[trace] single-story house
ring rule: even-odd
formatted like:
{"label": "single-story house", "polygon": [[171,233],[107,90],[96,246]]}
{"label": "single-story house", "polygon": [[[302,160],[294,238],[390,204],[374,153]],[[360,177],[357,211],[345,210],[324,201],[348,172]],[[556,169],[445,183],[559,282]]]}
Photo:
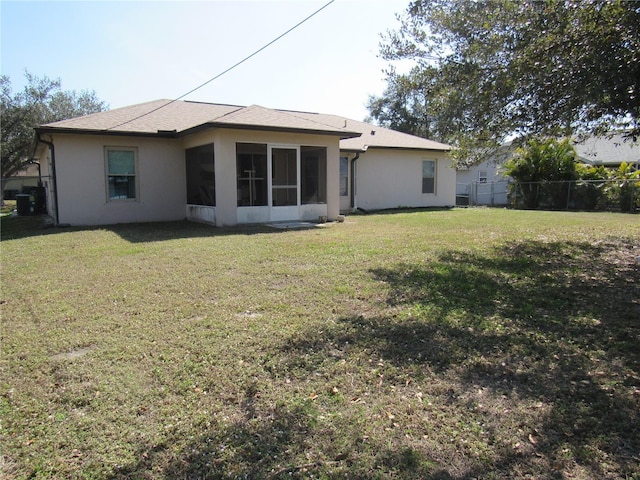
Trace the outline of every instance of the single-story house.
{"label": "single-story house", "polygon": [[400,207],[454,206],[455,200],[455,172],[446,156],[450,146],[338,116],[264,108],[256,105],[248,107],[187,101],[159,100],[48,124],[36,128],[37,139],[34,157],[40,162],[49,211],[57,224],[90,225],[190,219],[220,226],[283,221],[313,221],[325,217],[331,220],[355,208],[380,209]]}

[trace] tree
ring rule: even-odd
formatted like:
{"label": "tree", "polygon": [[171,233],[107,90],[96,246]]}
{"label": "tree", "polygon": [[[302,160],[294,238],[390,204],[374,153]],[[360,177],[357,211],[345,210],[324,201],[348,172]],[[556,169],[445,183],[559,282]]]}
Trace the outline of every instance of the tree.
{"label": "tree", "polygon": [[519,188],[524,198],[524,203],[527,208],[538,208],[541,195],[541,187],[544,186],[553,207],[557,207],[566,201],[566,196],[567,181],[576,180],[576,153],[569,139],[559,141],[555,139],[540,139],[530,138],[525,145],[516,149],[512,157],[504,163],[502,169],[504,174],[513,178],[516,182],[515,188]]}
{"label": "tree", "polygon": [[94,91],[62,91],[60,79],[52,80],[45,76],[40,78],[26,72],[27,84],[22,91],[13,95],[9,76],[0,76],[0,91],[1,99],[0,108],[1,124],[0,128],[1,152],[1,177],[5,178],[13,175],[23,169],[31,160],[34,137],[34,127],[43,124],[101,111],[107,109],[107,104],[98,99]]}
{"label": "tree", "polygon": [[[635,139],[640,135],[640,2],[619,0],[414,0],[400,18],[401,24],[399,30],[387,32],[381,44],[381,56],[389,61],[412,60],[415,66],[407,73],[399,74],[392,68],[387,74],[388,87],[381,98],[370,97],[369,110],[374,120],[390,125],[407,110],[408,128],[412,133],[422,134],[426,123],[429,132],[457,147],[457,159],[474,158],[472,152],[483,152],[477,147],[494,148],[508,136],[557,135],[583,132],[600,134],[620,128]],[[414,117],[422,122],[417,128],[412,125]]]}
{"label": "tree", "polygon": [[370,96],[368,102],[368,109],[370,113],[369,121],[374,119],[381,124],[398,131],[433,139],[440,139],[440,133],[434,123],[435,119],[429,112],[427,108],[428,96],[426,88],[416,88],[415,80],[403,75],[396,75],[394,70],[387,78],[388,84],[382,96],[378,97]]}
{"label": "tree", "polygon": [[619,205],[620,210],[624,212],[631,212],[640,207],[640,170],[636,170],[631,163],[622,162],[617,169],[610,171],[609,177],[612,181],[607,184],[606,194],[615,204]]}

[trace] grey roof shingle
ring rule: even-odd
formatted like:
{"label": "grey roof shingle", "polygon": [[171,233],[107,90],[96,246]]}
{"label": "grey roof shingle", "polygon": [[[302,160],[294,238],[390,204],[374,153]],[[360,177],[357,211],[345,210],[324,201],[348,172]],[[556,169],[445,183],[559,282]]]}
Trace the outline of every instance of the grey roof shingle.
{"label": "grey roof shingle", "polygon": [[249,107],[182,101],[157,100],[154,101],[47,124],[40,126],[39,131],[68,131],[116,134],[153,134],[174,132],[176,134],[184,134],[195,128],[218,127],[283,130],[338,135],[342,138],[357,136],[359,132],[289,115],[285,112],[266,108],[255,105]]}
{"label": "grey roof shingle", "polygon": [[618,166],[623,162],[640,164],[640,145],[636,142],[624,138],[620,135],[616,135],[610,138],[593,136],[587,138],[581,142],[574,143],[574,147],[580,160],[591,165]]}
{"label": "grey roof shingle", "polygon": [[306,132],[339,135],[341,139],[340,147],[344,150],[365,151],[369,148],[392,148],[447,151],[452,148],[448,145],[381,127],[335,115],[272,109],[254,105],[248,107],[187,101],[156,100],[144,103],[43,125],[37,129],[42,132],[64,132],[145,135],[168,134],[186,134],[192,129],[211,127],[219,127]]}
{"label": "grey roof shingle", "polygon": [[157,100],[60,121],[44,125],[40,128],[53,130],[58,129],[64,129],[84,131],[139,133],[154,134],[160,131],[172,131],[181,132],[206,123],[215,118],[243,108],[239,106],[208,104],[192,102],[172,102],[168,100]]}
{"label": "grey roof shingle", "polygon": [[336,115],[299,112],[291,112],[292,114],[312,119],[338,127],[342,127],[359,132],[362,136],[342,140],[340,146],[342,150],[364,151],[369,148],[394,148],[424,150],[451,151],[451,146],[431,140],[363,122]]}

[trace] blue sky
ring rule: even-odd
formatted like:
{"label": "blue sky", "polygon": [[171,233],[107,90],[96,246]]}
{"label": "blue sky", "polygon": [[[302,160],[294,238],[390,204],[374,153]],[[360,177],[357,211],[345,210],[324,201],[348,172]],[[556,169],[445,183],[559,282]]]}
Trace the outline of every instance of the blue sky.
{"label": "blue sky", "polygon": [[[24,87],[24,69],[35,75],[61,79],[63,90],[94,90],[98,97],[114,108],[161,98],[177,98],[216,75],[275,38],[325,4],[329,0],[231,1],[113,1],[103,2],[81,1],[2,1],[0,5],[1,25],[1,72],[11,78],[14,92]],[[377,56],[380,34],[399,25],[395,15],[405,9],[410,0],[337,0],[313,18],[241,66],[186,98],[190,100],[243,105],[257,104],[268,107],[338,114],[360,120],[367,114],[365,106],[368,96],[381,94],[385,86],[383,70],[388,64]]]}

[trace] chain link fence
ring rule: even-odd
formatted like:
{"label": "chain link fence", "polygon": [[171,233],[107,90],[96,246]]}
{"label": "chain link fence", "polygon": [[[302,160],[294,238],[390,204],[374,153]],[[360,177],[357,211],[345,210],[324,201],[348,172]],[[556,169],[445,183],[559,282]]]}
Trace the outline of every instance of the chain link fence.
{"label": "chain link fence", "polygon": [[509,181],[474,181],[467,184],[461,183],[457,183],[456,194],[456,201],[458,205],[481,206],[490,206],[494,207],[505,206],[509,205],[509,200],[508,196],[509,190]]}
{"label": "chain link fence", "polygon": [[528,182],[514,182],[509,184],[508,191],[509,205],[514,208],[531,209],[606,211],[615,211],[632,213],[640,211],[640,179],[624,179],[622,180],[586,180],[564,181]]}

